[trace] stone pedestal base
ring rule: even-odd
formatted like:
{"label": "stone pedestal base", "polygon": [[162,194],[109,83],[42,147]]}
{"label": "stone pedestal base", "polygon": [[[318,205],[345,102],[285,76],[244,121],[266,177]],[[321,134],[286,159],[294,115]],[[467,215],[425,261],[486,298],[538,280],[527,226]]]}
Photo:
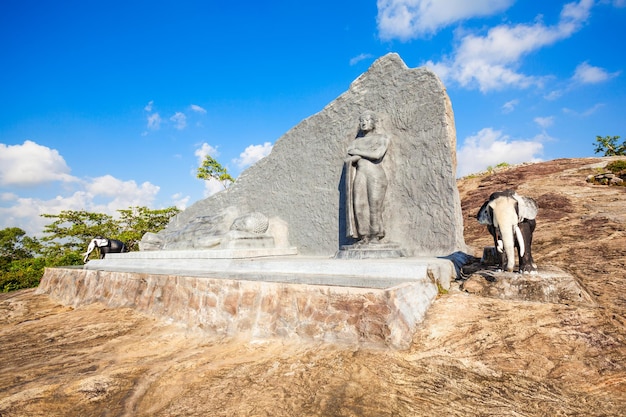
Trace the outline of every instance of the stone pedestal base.
{"label": "stone pedestal base", "polygon": [[[173,251],[135,252],[107,255],[105,259],[89,261],[83,269],[47,268],[38,290],[67,305],[76,306],[99,302],[111,308],[130,307],[142,312],[219,334],[253,339],[279,337],[405,349],[409,347],[417,328],[440,289],[449,289],[457,274],[453,262],[442,258],[413,258],[341,260],[318,257],[284,256],[245,258],[233,258],[241,251]],[[265,249],[269,254],[277,249]]]}
{"label": "stone pedestal base", "polygon": [[343,245],[334,257],[337,259],[377,259],[398,258],[406,256],[406,251],[397,244],[395,243],[378,243],[360,244],[359,243],[352,245]]}
{"label": "stone pedestal base", "polygon": [[[300,338],[304,340],[406,349],[410,346],[415,332],[438,292],[437,284],[426,274],[389,288],[362,288],[338,285],[338,280],[331,280],[331,285],[315,285],[254,280],[254,274],[239,274],[239,279],[220,278],[221,274],[211,278],[176,275],[55,268],[47,268],[38,290],[65,305],[76,307],[98,302],[110,308],[132,307],[138,311],[215,334],[251,340],[280,337],[289,339]],[[342,283],[349,285],[349,278]]]}

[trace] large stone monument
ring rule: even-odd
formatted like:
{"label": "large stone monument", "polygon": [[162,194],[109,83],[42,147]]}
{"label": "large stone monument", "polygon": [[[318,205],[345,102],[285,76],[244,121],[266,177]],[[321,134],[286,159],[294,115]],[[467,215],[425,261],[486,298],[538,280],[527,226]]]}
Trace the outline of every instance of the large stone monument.
{"label": "large stone monument", "polygon": [[[271,154],[245,171],[229,189],[196,203],[175,217],[165,229],[155,236],[147,236],[143,243],[156,250],[208,249],[215,246],[215,237],[203,231],[215,229],[211,222],[214,217],[223,218],[234,207],[239,214],[261,213],[270,219],[270,223],[283,225],[279,230],[287,230],[288,238],[275,233],[271,238],[289,242],[303,255],[333,256],[340,248],[367,240],[398,243],[406,256],[444,256],[465,249],[460,201],[456,184],[455,130],[452,108],[444,86],[434,73],[426,68],[409,69],[397,54],[388,54],[375,62],[368,71],[355,80],[347,91],[316,114],[302,121],[276,142]],[[384,156],[366,158],[357,148],[375,127],[377,143]],[[354,187],[371,190],[354,200],[350,190],[355,179]],[[352,211],[357,222],[350,218],[350,207],[366,204],[368,212]],[[369,125],[363,126],[362,114],[369,112]],[[350,178],[352,164],[356,170],[356,177]],[[345,162],[356,155],[361,161]],[[365,227],[364,217],[370,218]]]}
{"label": "large stone monument", "polygon": [[83,269],[48,268],[38,290],[74,307],[98,301],[110,307],[128,307],[228,336],[259,338],[276,336],[321,341],[382,345],[397,348],[409,348],[415,331],[440,289],[449,289],[460,263],[465,262],[461,206],[455,179],[455,130],[451,103],[440,80],[427,68],[409,69],[395,53],[380,58],[341,95],[320,112],[302,121],[276,142],[271,154],[245,171],[229,189],[198,202],[175,217],[164,231],[143,236],[140,252],[106,254],[105,259],[90,260]]}

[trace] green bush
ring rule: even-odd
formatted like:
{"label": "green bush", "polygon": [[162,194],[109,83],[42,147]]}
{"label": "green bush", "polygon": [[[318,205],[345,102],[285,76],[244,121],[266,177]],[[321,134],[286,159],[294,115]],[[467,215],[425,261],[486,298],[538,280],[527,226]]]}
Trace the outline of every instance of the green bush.
{"label": "green bush", "polygon": [[180,211],[176,207],[154,210],[144,207],[132,207],[126,210],[120,210],[120,220],[115,220],[108,214],[68,210],[55,215],[44,214],[43,217],[56,219],[44,228],[43,244],[37,239],[28,237],[25,231],[16,227],[0,229],[0,292],[5,292],[38,286],[46,267],[60,267],[76,265],[83,265],[83,252],[92,238],[99,235],[123,239],[129,248],[138,249],[138,243],[146,232],[157,232],[165,228],[170,219]]}
{"label": "green bush", "polygon": [[21,259],[8,262],[2,264],[0,270],[0,292],[7,292],[21,289],[37,287],[44,273],[45,267],[55,267],[77,265],[83,265],[81,254],[72,252],[69,252],[61,256],[54,258],[46,258],[42,257]]}
{"label": "green bush", "polygon": [[621,175],[626,174],[626,160],[617,160],[607,164],[606,169],[610,171],[614,174],[621,176]]}
{"label": "green bush", "polygon": [[69,252],[61,256],[53,259],[46,259],[46,267],[57,267],[79,265],[83,265],[83,258],[81,253]]}
{"label": "green bush", "polygon": [[38,286],[46,265],[45,259],[41,258],[28,258],[12,261],[5,270],[0,271],[0,292],[7,292],[20,289],[31,288]]}

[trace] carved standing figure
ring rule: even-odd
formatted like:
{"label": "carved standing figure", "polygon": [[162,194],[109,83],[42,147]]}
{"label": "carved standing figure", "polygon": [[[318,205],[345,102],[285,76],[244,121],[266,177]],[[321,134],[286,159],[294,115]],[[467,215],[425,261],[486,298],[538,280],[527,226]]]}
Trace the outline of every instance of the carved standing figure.
{"label": "carved standing figure", "polygon": [[536,226],[535,218],[538,212],[537,204],[532,198],[521,196],[511,189],[505,191],[493,193],[480,209],[477,218],[479,223],[487,225],[489,231],[493,238],[500,260],[501,269],[512,273],[515,263],[515,248],[518,248],[519,268],[520,273],[529,273],[537,271],[537,267],[534,263],[531,250],[532,236]]}
{"label": "carved standing figure", "polygon": [[385,236],[382,217],[383,211],[383,205],[388,183],[387,177],[381,163],[387,151],[390,141],[389,137],[376,131],[377,119],[373,112],[367,111],[360,116],[359,123],[359,132],[354,141],[350,143],[347,150],[348,156],[345,161],[347,174],[346,183],[347,235],[359,240],[358,244],[377,243]]}
{"label": "carved standing figure", "polygon": [[86,263],[91,252],[97,247],[100,253],[100,259],[103,259],[107,253],[117,253],[128,252],[126,245],[121,241],[114,239],[109,239],[98,236],[91,240],[88,246],[87,252],[84,255],[83,261]]}

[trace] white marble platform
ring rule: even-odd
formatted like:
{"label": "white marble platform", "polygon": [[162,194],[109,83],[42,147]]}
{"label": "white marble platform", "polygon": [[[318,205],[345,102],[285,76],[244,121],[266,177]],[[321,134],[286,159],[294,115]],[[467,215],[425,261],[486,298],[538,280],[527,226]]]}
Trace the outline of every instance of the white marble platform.
{"label": "white marble platform", "polygon": [[111,253],[106,255],[106,260],[154,259],[234,259],[275,257],[284,256],[293,256],[298,254],[297,248],[293,247],[284,247],[282,248],[236,248],[218,249],[196,250],[167,250],[145,251],[138,251],[122,253]]}
{"label": "white marble platform", "polygon": [[450,288],[450,282],[456,278],[456,271],[453,263],[448,259],[429,257],[412,257],[392,259],[336,259],[321,257],[307,257],[287,254],[287,250],[282,249],[283,256],[272,256],[271,249],[262,249],[266,256],[244,257],[242,250],[200,250],[135,252],[119,254],[108,254],[105,259],[91,260],[83,267],[88,270],[143,273],[243,280],[316,285],[324,285],[367,288],[389,288],[403,283],[429,280],[445,289]]}

